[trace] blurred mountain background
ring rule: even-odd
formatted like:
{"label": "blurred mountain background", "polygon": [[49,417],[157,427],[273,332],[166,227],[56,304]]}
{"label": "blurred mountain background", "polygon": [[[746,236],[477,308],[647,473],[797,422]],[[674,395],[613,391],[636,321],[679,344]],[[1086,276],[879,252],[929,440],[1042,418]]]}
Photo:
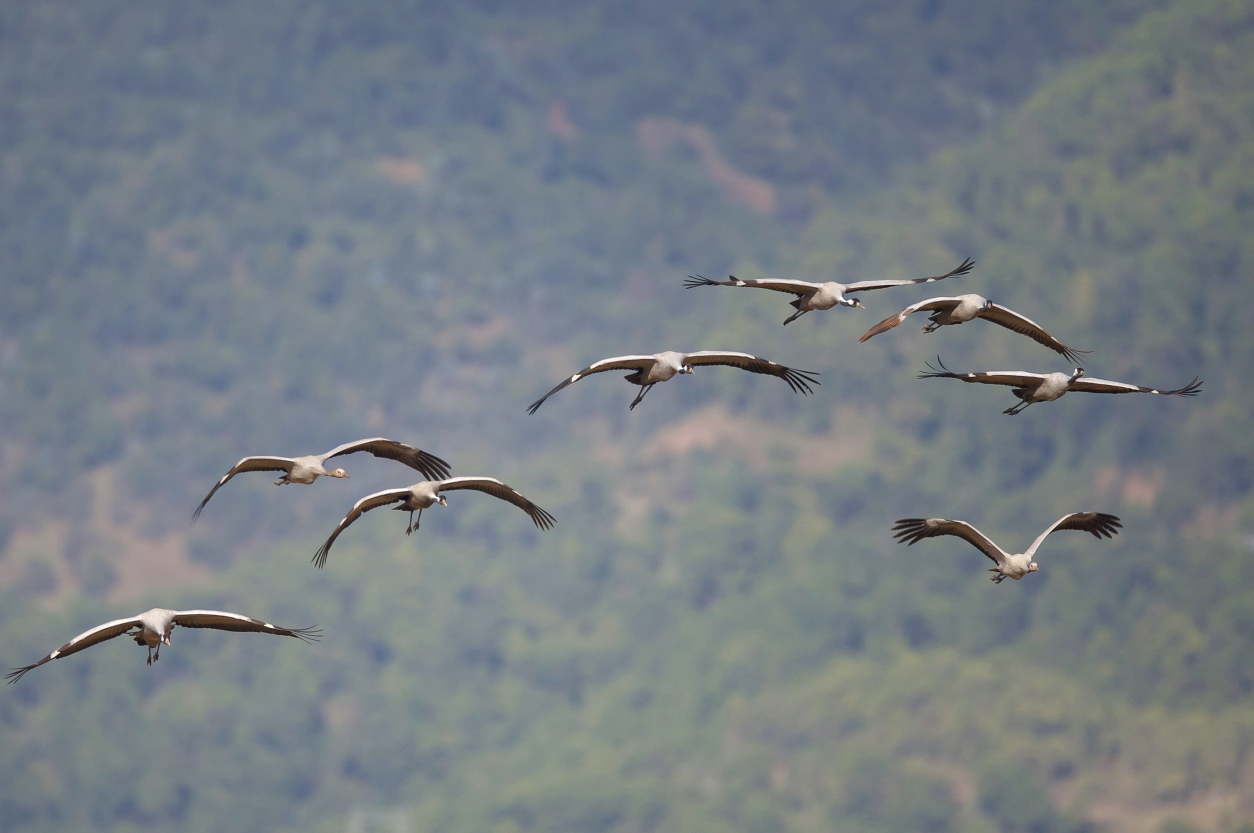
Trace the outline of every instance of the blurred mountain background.
{"label": "blurred mountain background", "polygon": [[[1254,830],[1254,317],[1254,1],[612,0],[605,2],[27,2],[0,9],[0,665],[25,665],[89,626],[151,607],[220,607],[327,632],[321,645],[180,629],[157,667],[121,640],[49,666],[0,692],[0,829],[7,831],[341,831],[366,808],[402,808],[418,831],[1164,833]],[[266,475],[244,475],[217,494],[194,529],[189,514],[219,476],[245,454],[299,455],[375,434],[406,441],[449,459],[455,474],[497,475],[558,516],[557,529],[539,534],[520,512],[481,495],[455,494],[406,539],[401,516],[368,514],[340,538],[322,573],[308,559],[358,496],[420,479],[393,462],[347,457],[350,479],[276,491]],[[917,299],[976,291],[1032,317],[1086,356],[1090,375],[1162,387],[1206,379],[1197,400],[1077,395],[1005,418],[1010,391],[913,377],[938,352],[952,369],[1069,370],[1055,354],[983,322],[921,335],[921,319],[859,346],[864,329]],[[632,389],[610,374],[574,386],[528,418],[525,405],[596,358],[661,350],[739,349],[823,374],[815,396],[794,396],[778,380],[712,368],[662,387],[629,414]],[[920,514],[965,518],[1016,551],[1063,512],[1090,509],[1122,515],[1125,531],[1111,542],[1071,533],[1049,538],[1035,576],[994,587],[979,553],[957,539],[895,545],[891,521]],[[782,326],[788,299],[768,292],[680,288],[685,275],[855,280],[940,274],[970,255],[977,268],[961,281],[864,295],[868,311],[837,309]]]}

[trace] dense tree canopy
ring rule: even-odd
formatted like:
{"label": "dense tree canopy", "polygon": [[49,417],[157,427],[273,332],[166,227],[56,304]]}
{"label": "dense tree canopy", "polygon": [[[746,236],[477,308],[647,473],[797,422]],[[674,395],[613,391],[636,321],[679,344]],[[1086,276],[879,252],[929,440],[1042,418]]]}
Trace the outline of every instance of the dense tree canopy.
{"label": "dense tree canopy", "polygon": [[[1254,579],[1250,579],[1254,340],[1245,311],[1254,235],[1254,6],[1247,2],[871,2],[345,3],[278,1],[266,3],[7,4],[0,12],[0,422],[0,664],[24,665],[88,626],[154,605],[218,607],[328,631],[322,644],[179,630],[152,670],[121,640],[45,666],[0,694],[0,826],[14,830],[340,830],[355,807],[404,806],[418,829],[524,831],[921,831],[1233,830],[1254,820]],[[547,534],[500,502],[457,493],[406,539],[398,516],[371,512],[344,534],[324,572],[306,561],[357,497],[419,479],[387,461],[345,458],[352,479],[277,490],[255,473],[232,481],[189,531],[189,514],[215,480],[245,453],[306,454],[374,434],[411,442],[450,460],[456,474],[497,475],[558,516]],[[915,320],[859,346],[863,330],[916,299],[975,291],[1033,317],[1085,356],[1090,375],[1165,387],[1205,378],[1199,399],[1075,395],[1004,418],[1010,392],[913,377],[938,352],[953,369],[1069,369],[1041,346],[981,321],[922,335]],[[610,374],[579,383],[529,418],[522,409],[563,377],[603,356],[660,350],[739,349],[823,374],[816,396],[796,397],[775,380],[710,367],[661,387],[629,414],[630,389]],[[1126,528],[1111,542],[1063,532],[1042,545],[1039,574],[993,587],[980,554],[956,539],[894,545],[891,521],[921,514],[967,519],[1016,550],[1065,511],[1118,513]],[[937,274],[972,256],[977,268],[961,280],[864,295],[868,309],[812,313],[783,329],[787,299],[761,291],[680,288],[686,274],[852,279]]]}

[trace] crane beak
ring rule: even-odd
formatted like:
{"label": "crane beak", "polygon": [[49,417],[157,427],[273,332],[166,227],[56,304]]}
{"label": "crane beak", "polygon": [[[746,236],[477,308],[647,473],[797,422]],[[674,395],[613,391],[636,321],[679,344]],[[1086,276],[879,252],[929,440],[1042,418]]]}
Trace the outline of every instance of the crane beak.
{"label": "crane beak", "polygon": [[170,634],[163,635],[161,642],[165,645],[169,646],[171,644],[170,640],[170,636]]}
{"label": "crane beak", "polygon": [[447,502],[445,497],[443,495],[439,495],[437,499],[441,505],[447,506]]}

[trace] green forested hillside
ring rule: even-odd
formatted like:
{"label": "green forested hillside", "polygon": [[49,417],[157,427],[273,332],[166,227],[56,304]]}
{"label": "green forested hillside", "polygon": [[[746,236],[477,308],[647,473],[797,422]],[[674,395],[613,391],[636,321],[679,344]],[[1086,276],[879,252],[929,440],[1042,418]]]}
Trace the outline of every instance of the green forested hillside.
{"label": "green forested hillside", "polygon": [[[1254,5],[1213,0],[1173,4],[876,4],[632,3],[574,6],[253,4],[11,7],[0,13],[0,281],[0,411],[5,552],[0,561],[0,663],[24,665],[87,626],[155,604],[232,609],[328,631],[321,645],[181,630],[154,669],[120,641],[39,669],[0,696],[0,828],[18,830],[338,830],[354,807],[404,806],[417,829],[527,831],[909,831],[1236,830],[1254,822],[1254,581],[1247,577],[1254,515],[1249,377],[1254,347],[1243,308],[1254,206]],[[342,536],[321,573],[306,560],[357,496],[415,479],[380,461],[347,459],[352,479],[276,491],[257,474],[224,488],[191,532],[186,518],[215,478],[244,453],[302,454],[373,433],[413,442],[449,458],[457,473],[499,475],[559,517],[549,534],[491,499],[455,495],[407,539],[398,517],[374,512]],[[982,321],[924,336],[915,321],[859,346],[865,328],[916,299],[975,291],[1023,312],[1082,349],[1091,375],[1166,387],[1206,378],[1197,400],[1074,395],[1007,418],[1008,391],[912,377],[938,351],[952,369],[1066,369],[1051,352]],[[739,348],[824,374],[816,396],[794,397],[776,380],[712,368],[661,387],[630,414],[628,386],[608,376],[579,383],[528,418],[522,408],[565,375],[601,356],[666,349]],[[968,518],[1006,546],[1020,548],[1062,512],[1088,508],[1120,514],[1126,529],[1113,542],[1060,533],[1042,548],[1040,573],[994,587],[979,554],[960,541],[891,542],[892,520],[913,514]],[[978,267],[961,281],[866,295],[867,312],[839,309],[778,326],[791,309],[771,293],[679,287],[687,273],[852,278],[936,274],[972,255]]]}

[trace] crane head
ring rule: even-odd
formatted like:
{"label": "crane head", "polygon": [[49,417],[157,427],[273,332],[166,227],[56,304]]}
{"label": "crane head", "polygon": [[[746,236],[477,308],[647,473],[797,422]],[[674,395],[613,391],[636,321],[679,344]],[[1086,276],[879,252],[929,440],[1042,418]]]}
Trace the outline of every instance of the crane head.
{"label": "crane head", "polygon": [[844,303],[850,307],[859,308],[865,309],[865,307],[858,298],[851,298],[849,299],[844,299]]}
{"label": "crane head", "polygon": [[1037,572],[1039,569],[1037,562],[1030,562],[1028,566],[1028,572]]}
{"label": "crane head", "polygon": [[444,506],[447,506],[447,502],[445,497],[441,493],[436,499],[438,503]]}
{"label": "crane head", "polygon": [[348,476],[344,469],[338,468],[330,472],[331,477],[339,478],[348,479]]}

